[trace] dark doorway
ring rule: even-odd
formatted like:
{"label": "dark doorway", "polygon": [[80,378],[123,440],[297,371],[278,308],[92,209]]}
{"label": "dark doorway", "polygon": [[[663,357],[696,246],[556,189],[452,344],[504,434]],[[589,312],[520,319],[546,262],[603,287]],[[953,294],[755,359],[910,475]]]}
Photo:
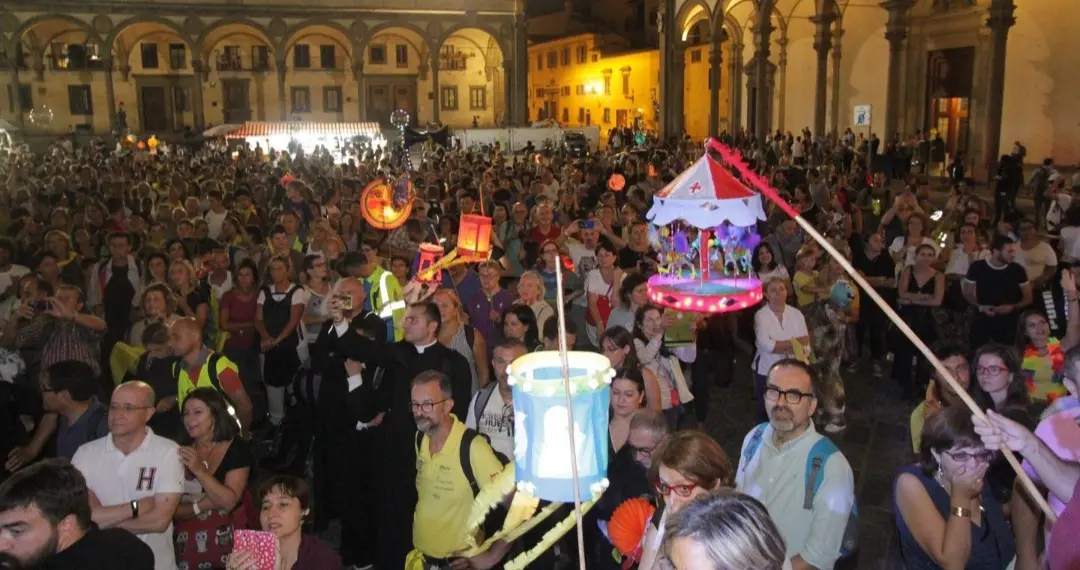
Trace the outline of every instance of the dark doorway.
{"label": "dark doorway", "polygon": [[169,118],[167,114],[166,95],[166,89],[162,86],[143,86],[140,90],[142,130],[149,133],[164,132],[169,128]]}
{"label": "dark doorway", "polygon": [[939,133],[945,142],[948,161],[958,152],[969,153],[969,110],[973,87],[973,78],[975,58],[975,47],[968,47],[929,51],[927,70],[926,129],[932,133]]}
{"label": "dark doorway", "polygon": [[251,112],[249,96],[249,81],[241,79],[231,79],[222,81],[223,95],[223,107],[224,123],[229,124],[237,124],[249,121],[251,117]]}
{"label": "dark doorway", "polygon": [[404,80],[400,79],[370,78],[367,85],[366,114],[367,120],[380,123],[384,127],[390,128],[390,116],[395,109],[402,109],[408,112],[411,122],[416,125],[417,119],[416,88],[414,80],[410,79]]}

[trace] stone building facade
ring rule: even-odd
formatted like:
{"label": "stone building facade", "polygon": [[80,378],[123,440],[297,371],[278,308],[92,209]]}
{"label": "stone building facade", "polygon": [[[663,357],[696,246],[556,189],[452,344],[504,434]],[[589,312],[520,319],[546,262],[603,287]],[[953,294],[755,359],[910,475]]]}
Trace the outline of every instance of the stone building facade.
{"label": "stone building facade", "polygon": [[123,106],[131,132],[161,133],[248,121],[372,121],[387,123],[392,110],[405,108],[417,124],[438,123],[452,126],[522,124],[528,119],[526,70],[527,46],[521,0],[195,0],[147,2],[143,0],[0,0],[0,74],[7,88],[0,87],[0,116],[32,135],[75,131],[105,133],[117,129],[117,110]]}

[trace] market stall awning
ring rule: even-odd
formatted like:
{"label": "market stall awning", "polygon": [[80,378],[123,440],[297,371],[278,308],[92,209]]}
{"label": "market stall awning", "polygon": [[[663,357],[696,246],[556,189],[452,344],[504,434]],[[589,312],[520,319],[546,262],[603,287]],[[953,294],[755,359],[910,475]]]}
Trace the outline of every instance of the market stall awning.
{"label": "market stall awning", "polygon": [[332,137],[352,137],[356,136],[381,137],[381,132],[378,123],[370,122],[248,122],[222,135],[229,139],[242,138],[257,138],[284,137],[303,134],[309,136]]}
{"label": "market stall awning", "polygon": [[4,131],[13,132],[17,132],[21,130],[19,127],[3,119],[0,119],[0,130]]}
{"label": "market stall awning", "polygon": [[242,127],[242,124],[223,124],[212,127],[204,132],[202,136],[209,138],[219,137],[228,135],[232,132]]}

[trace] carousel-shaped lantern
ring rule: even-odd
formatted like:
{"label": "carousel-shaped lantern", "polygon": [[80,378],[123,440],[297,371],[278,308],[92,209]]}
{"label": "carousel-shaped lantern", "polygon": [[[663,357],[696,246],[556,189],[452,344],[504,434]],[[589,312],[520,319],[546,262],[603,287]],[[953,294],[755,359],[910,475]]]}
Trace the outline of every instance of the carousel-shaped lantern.
{"label": "carousel-shaped lantern", "polygon": [[523,355],[511,364],[509,381],[513,387],[515,475],[518,489],[541,499],[559,502],[574,502],[574,482],[571,463],[570,435],[572,430],[576,455],[580,496],[587,497],[606,487],[608,411],[610,404],[610,383],[614,373],[607,358],[597,353],[569,352],[569,383],[573,414],[568,413],[565,385],[559,351],[546,351]]}
{"label": "carousel-shaped lantern", "polygon": [[492,218],[482,215],[466,214],[461,216],[457,238],[457,252],[460,259],[465,262],[472,262],[486,260],[490,254],[491,244]]}
{"label": "carousel-shaped lantern", "polygon": [[652,303],[684,311],[715,313],[742,310],[762,300],[761,284],[750,268],[750,255],[759,238],[754,228],[758,220],[765,219],[760,195],[746,187],[715,159],[706,152],[702,157],[657,194],[646,218],[655,226],[649,231],[652,244],[659,254],[659,274],[650,278],[648,284],[649,298]]}
{"label": "carousel-shaped lantern", "polygon": [[441,271],[428,272],[431,267],[432,267],[443,257],[444,249],[442,245],[429,243],[423,243],[419,245],[417,255],[414,261],[413,268],[413,275],[417,275],[419,280],[423,282],[441,282]]}

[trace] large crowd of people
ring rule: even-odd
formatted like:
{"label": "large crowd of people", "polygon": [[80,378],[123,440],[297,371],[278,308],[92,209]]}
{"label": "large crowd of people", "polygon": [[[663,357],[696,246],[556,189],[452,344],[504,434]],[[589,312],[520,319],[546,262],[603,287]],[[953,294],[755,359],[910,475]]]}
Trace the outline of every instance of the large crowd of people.
{"label": "large crowd of people", "polygon": [[[1056,538],[1080,521],[1074,497],[1080,452],[1080,304],[1072,265],[1080,259],[1080,208],[1071,208],[1072,186],[1047,161],[1026,184],[1051,215],[1019,216],[1014,199],[1024,186],[1022,145],[1001,161],[993,213],[964,174],[962,157],[946,168],[940,140],[921,135],[881,145],[848,132],[834,139],[778,133],[760,145],[744,132],[725,136],[850,261],[991,417],[973,420],[954,389],[823,249],[771,204],[750,259],[766,299],[744,312],[692,317],[693,343],[671,347],[667,335],[682,315],[649,303],[646,280],[664,264],[650,240],[646,214],[658,192],[704,152],[686,138],[632,145],[628,130],[589,157],[569,157],[557,150],[428,147],[411,151],[227,147],[220,141],[155,149],[59,144],[37,154],[21,146],[0,151],[0,460],[0,567],[146,569],[488,569],[532,548],[552,526],[545,525],[465,558],[472,501],[514,457],[515,419],[508,365],[528,352],[559,349],[559,291],[563,293],[567,345],[604,354],[612,364],[608,489],[584,521],[586,568],[763,569],[854,568],[859,556],[854,471],[830,437],[847,429],[844,375],[876,376],[911,403],[912,464],[896,474],[895,523],[906,563],[921,568],[1034,568],[1045,558],[1055,570],[1077,567],[1076,545]],[[712,388],[732,382],[739,352],[749,352],[759,425],[747,425],[737,458],[702,431]],[[492,217],[491,258],[448,266],[432,281],[418,281],[413,263],[425,242],[454,249],[461,215]],[[389,232],[363,216],[360,192],[379,176],[401,177],[407,170],[415,189],[407,221]],[[606,525],[625,501],[639,497],[658,505],[636,549],[620,553]],[[1017,450],[1048,491],[1060,521],[1051,528],[997,449]],[[529,566],[547,570],[578,562],[574,533]],[[950,196],[944,206],[930,201],[934,184]],[[322,540],[337,527],[336,548]]]}

